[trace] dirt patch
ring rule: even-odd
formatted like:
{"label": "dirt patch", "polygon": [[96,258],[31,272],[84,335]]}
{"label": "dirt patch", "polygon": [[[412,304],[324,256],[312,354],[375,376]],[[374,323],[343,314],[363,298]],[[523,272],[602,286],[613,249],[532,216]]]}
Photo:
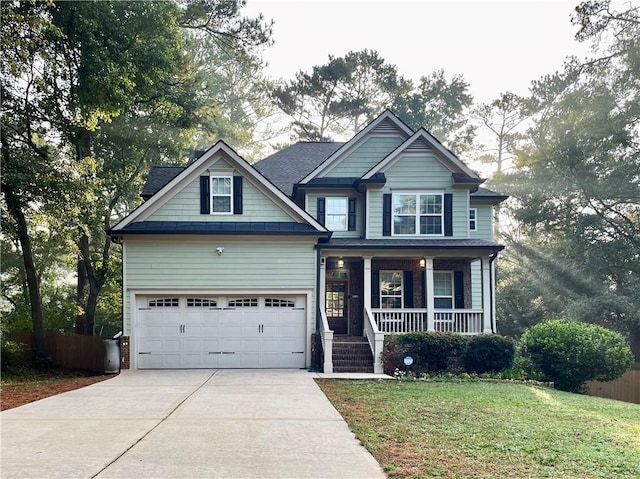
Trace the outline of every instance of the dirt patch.
{"label": "dirt patch", "polygon": [[30,373],[18,376],[3,377],[0,387],[0,411],[13,408],[54,395],[91,385],[114,377],[114,375],[89,375],[83,372],[71,371],[57,371],[42,373]]}

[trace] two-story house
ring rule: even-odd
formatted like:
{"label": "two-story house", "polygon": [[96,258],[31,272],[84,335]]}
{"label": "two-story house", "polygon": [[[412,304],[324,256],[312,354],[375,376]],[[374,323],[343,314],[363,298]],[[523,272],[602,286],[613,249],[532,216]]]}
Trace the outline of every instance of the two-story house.
{"label": "two-story house", "polygon": [[503,247],[492,240],[493,207],[507,197],[478,186],[484,181],[424,129],[414,131],[387,110],[346,143],[299,142],[251,166],[221,140],[185,167],[153,167],[142,193],[145,202],[108,232],[123,248],[124,362],[134,368],[302,368],[312,366],[312,335],[321,339],[324,372],[349,369],[348,363],[334,369],[334,349],[341,343],[364,343],[369,352],[371,371],[382,372],[380,355],[385,334],[418,331],[443,331],[464,334],[495,333],[495,258]]}

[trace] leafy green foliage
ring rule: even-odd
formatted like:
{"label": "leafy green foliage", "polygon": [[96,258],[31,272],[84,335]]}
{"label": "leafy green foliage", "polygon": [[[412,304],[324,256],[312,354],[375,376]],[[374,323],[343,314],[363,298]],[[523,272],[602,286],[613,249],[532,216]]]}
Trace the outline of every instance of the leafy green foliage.
{"label": "leafy green foliage", "polygon": [[513,362],[515,351],[515,344],[512,339],[498,335],[479,335],[471,338],[468,344],[464,358],[464,363],[465,371],[472,373],[498,372],[511,367]]}
{"label": "leafy green foliage", "polygon": [[633,355],[628,344],[620,334],[597,325],[571,321],[553,320],[538,324],[526,330],[520,339],[519,348],[521,356],[530,358],[535,368],[541,371],[559,389],[572,392],[580,392],[587,380],[611,381],[618,378],[632,366]]}
{"label": "leafy green foliage", "polygon": [[464,357],[469,340],[469,338],[458,334],[425,332],[386,336],[382,356],[385,373],[392,374],[396,369],[405,370],[403,359],[407,355],[412,357],[414,361],[410,368],[413,373],[417,375],[424,373],[440,372],[444,371],[455,372],[461,371]]}
{"label": "leafy green foliage", "polygon": [[[518,309],[524,323],[544,317],[560,316],[569,319],[600,324],[623,333],[636,345],[636,356],[640,355],[640,304],[637,299],[640,288],[640,130],[638,124],[640,109],[640,12],[637,6],[614,12],[609,1],[590,1],[579,4],[573,22],[581,27],[577,36],[578,40],[591,42],[595,56],[584,63],[570,58],[562,71],[544,77],[533,83],[528,106],[532,109],[531,126],[519,148],[514,171],[500,179],[498,188],[513,197],[511,212],[518,224],[518,236],[507,237],[510,260],[517,265],[501,283],[497,302],[503,324],[509,323],[519,330]],[[507,312],[501,305],[504,292],[511,303]]]}
{"label": "leafy green foliage", "polygon": [[447,147],[458,154],[470,150],[475,136],[475,127],[469,121],[469,110],[473,102],[473,98],[468,89],[469,85],[461,75],[454,75],[449,82],[442,69],[421,78],[419,84],[409,94],[396,96],[392,105],[393,109],[401,119],[414,129],[425,128]]}

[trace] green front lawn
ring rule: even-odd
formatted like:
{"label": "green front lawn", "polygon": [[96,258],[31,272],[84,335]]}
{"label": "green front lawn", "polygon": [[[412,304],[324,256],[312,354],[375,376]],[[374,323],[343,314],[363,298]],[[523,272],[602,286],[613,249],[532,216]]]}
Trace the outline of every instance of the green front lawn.
{"label": "green front lawn", "polygon": [[515,383],[473,381],[425,382],[319,380],[318,384],[347,422],[358,438],[373,455],[391,478],[424,478],[431,477],[464,478],[640,478],[640,406],[611,400],[567,393],[545,388]]}

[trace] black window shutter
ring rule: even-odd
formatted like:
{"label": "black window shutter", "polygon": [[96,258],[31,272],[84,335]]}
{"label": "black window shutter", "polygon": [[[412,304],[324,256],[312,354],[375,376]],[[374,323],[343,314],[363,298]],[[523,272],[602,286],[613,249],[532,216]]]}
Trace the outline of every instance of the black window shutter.
{"label": "black window shutter", "polygon": [[243,178],[240,176],[233,176],[233,214],[242,214],[243,210]]}
{"label": "black window shutter", "polygon": [[372,280],[371,278],[372,302],[372,308],[380,308],[380,292],[379,275],[379,271],[371,271]]}
{"label": "black window shutter", "polygon": [[200,214],[210,214],[210,204],[211,200],[210,195],[210,176],[200,176]]}
{"label": "black window shutter", "polygon": [[465,305],[464,296],[464,275],[463,271],[454,271],[454,291],[455,309],[464,309]]}
{"label": "black window shutter", "polygon": [[383,194],[383,236],[391,236],[391,216],[392,194]]}
{"label": "black window shutter", "polygon": [[317,219],[320,224],[324,226],[325,224],[325,198],[323,197],[318,197],[317,200]]}
{"label": "black window shutter", "polygon": [[453,236],[452,206],[452,194],[448,193],[444,195],[444,236]]}
{"label": "black window shutter", "polygon": [[348,231],[356,231],[356,198],[348,198]]}
{"label": "black window shutter", "polygon": [[404,303],[403,308],[413,308],[414,306],[413,278],[413,271],[404,271],[403,291],[404,295]]}
{"label": "black window shutter", "polygon": [[421,272],[421,290],[422,298],[420,306],[422,308],[426,308],[426,271],[423,269]]}

